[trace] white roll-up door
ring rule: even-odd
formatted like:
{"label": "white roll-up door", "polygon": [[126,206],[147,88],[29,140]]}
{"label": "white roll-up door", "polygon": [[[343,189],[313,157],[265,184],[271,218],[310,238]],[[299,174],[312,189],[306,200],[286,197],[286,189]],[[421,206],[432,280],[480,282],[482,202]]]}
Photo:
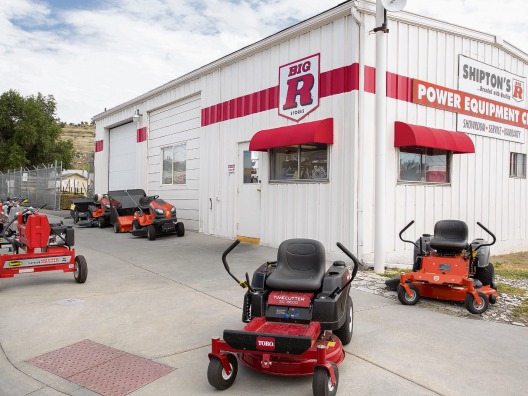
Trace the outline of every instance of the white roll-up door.
{"label": "white roll-up door", "polygon": [[136,124],[132,122],[115,128],[110,129],[109,135],[110,139],[109,162],[109,190],[116,190],[137,188],[136,167],[137,133]]}

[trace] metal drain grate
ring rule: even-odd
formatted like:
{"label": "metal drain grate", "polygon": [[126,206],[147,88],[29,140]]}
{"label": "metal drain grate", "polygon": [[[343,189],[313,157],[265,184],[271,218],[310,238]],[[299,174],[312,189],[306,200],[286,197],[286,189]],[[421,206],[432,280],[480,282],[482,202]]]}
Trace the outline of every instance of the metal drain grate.
{"label": "metal drain grate", "polygon": [[104,396],[110,395],[115,396],[125,395],[173,371],[173,368],[88,340],[83,341],[28,360],[29,363],[48,371]]}

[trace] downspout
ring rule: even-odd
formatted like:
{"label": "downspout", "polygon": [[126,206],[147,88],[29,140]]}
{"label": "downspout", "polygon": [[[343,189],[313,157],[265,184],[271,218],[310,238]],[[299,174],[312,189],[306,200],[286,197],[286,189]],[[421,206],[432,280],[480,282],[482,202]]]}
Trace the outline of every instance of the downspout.
{"label": "downspout", "polygon": [[358,119],[358,129],[356,135],[356,151],[357,155],[355,157],[357,173],[356,176],[357,190],[356,188],[357,204],[356,212],[357,218],[357,246],[356,250],[358,259],[363,262],[364,236],[364,215],[363,206],[364,178],[362,174],[363,170],[363,158],[360,158],[364,152],[363,146],[364,140],[363,136],[364,130],[364,99],[365,95],[364,84],[365,50],[365,33],[364,14],[360,14],[355,5],[352,8],[352,15],[359,26],[359,65],[358,78],[359,82],[358,91],[358,111],[357,115]]}

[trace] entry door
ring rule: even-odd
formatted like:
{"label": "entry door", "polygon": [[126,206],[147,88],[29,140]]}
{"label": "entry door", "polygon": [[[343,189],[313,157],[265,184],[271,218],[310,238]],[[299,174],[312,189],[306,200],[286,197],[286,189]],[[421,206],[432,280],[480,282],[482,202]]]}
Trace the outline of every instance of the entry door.
{"label": "entry door", "polygon": [[249,242],[254,242],[258,243],[260,238],[260,222],[261,200],[261,183],[260,179],[261,153],[249,151],[249,143],[240,143],[238,150],[238,170],[236,173],[237,177],[238,207],[238,217],[237,221],[238,227],[237,234],[241,237],[246,237],[253,240]]}

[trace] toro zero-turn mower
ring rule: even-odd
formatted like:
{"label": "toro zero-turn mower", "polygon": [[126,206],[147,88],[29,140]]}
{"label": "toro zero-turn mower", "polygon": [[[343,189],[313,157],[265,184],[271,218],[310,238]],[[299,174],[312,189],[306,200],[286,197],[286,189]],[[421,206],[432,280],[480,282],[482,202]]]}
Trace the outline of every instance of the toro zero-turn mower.
{"label": "toro zero-turn mower", "polygon": [[399,237],[404,242],[413,244],[415,248],[415,259],[412,272],[401,274],[397,288],[398,298],[403,305],[414,305],[419,301],[420,297],[424,297],[463,302],[467,310],[474,314],[481,314],[488,309],[489,303],[494,304],[498,297],[494,280],[494,269],[489,260],[490,254],[489,246],[493,245],[496,240],[495,235],[480,223],[476,223],[493,238],[492,242],[488,243],[482,238],[475,239],[468,245],[468,227],[465,222],[458,220],[442,220],[435,224],[433,236],[425,234],[415,242],[403,239],[402,234],[415,222],[412,221],[400,231]]}
{"label": "toro zero-turn mower", "polygon": [[209,354],[208,381],[216,389],[225,390],[234,383],[238,370],[238,361],[257,371],[280,376],[296,376],[313,375],[312,387],[314,396],[336,395],[339,378],[337,365],[346,357],[342,347],[351,341],[353,329],[353,303],[348,291],[359,267],[359,261],[341,243],[336,244],[355,263],[351,274],[343,261],[337,261],[326,271],[324,246],[319,241],[308,239],[289,239],[280,244],[276,261],[263,264],[254,272],[250,285],[248,273],[242,282],[231,273],[226,257],[241,241],[236,241],[223,253],[222,260],[227,273],[241,286],[248,289],[244,297],[242,321],[248,324],[240,330],[224,330],[222,339],[216,337],[212,339],[212,350]]}
{"label": "toro zero-turn mower", "polygon": [[169,233],[175,233],[180,237],[184,236],[185,232],[185,228],[183,223],[177,221],[176,209],[173,205],[155,195],[153,196],[144,196],[139,198],[138,209],[134,214],[132,225],[132,235],[137,236],[145,236],[150,240],[156,239],[158,235]]}
{"label": "toro zero-turn mower", "polygon": [[[75,256],[74,243],[74,229],[61,223],[55,224],[50,224],[47,216],[39,213],[37,209],[29,208],[19,213],[5,226],[1,236],[12,245],[8,252],[0,255],[0,278],[9,278],[19,274],[26,273],[60,270],[74,273],[74,278],[77,283],[84,283],[87,278],[88,269],[86,259],[81,255]],[[15,226],[13,231],[11,224]]]}

